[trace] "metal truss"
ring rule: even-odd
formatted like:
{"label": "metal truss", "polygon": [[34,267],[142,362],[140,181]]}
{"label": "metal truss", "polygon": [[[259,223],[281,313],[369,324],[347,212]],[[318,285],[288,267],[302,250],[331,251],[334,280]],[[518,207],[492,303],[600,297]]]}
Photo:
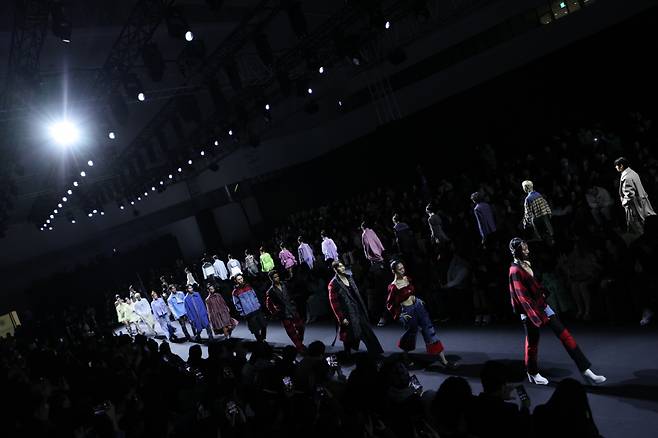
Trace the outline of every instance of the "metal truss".
{"label": "metal truss", "polygon": [[92,86],[91,95],[100,100],[107,99],[120,85],[124,76],[133,66],[140,57],[142,49],[152,38],[156,30],[164,19],[166,5],[164,0],[139,0],[133,9],[127,22],[113,46],[107,59],[96,77]]}

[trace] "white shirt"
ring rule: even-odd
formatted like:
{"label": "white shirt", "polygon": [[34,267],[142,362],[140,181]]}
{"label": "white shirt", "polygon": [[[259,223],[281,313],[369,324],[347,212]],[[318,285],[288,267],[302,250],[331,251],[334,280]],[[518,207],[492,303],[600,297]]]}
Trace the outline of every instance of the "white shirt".
{"label": "white shirt", "polygon": [[235,275],[242,274],[241,266],[239,261],[236,259],[229,259],[227,263],[227,267],[229,271],[230,275],[230,277],[234,277]]}
{"label": "white shirt", "polygon": [[215,276],[219,277],[222,280],[227,280],[228,276],[228,272],[226,266],[222,260],[216,259],[213,264],[213,267],[215,272]]}
{"label": "white shirt", "polygon": [[333,240],[331,238],[325,237],[322,242],[321,246],[323,254],[326,260],[331,259],[338,260],[338,256],[337,247]]}

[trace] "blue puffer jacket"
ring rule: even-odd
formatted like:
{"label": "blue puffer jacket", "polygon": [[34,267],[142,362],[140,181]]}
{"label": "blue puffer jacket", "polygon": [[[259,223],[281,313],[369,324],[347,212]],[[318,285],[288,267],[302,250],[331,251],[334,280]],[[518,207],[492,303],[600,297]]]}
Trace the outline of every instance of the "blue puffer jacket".
{"label": "blue puffer jacket", "polygon": [[245,284],[242,287],[234,289],[232,295],[233,302],[237,310],[241,316],[246,316],[254,312],[259,310],[261,306],[254,290],[250,286]]}

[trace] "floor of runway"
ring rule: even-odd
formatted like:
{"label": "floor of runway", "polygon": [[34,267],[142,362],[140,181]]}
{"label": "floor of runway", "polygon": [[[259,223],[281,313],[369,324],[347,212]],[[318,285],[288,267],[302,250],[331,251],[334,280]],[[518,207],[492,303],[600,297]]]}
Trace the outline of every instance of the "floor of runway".
{"label": "floor of runway", "polygon": [[[606,376],[608,380],[605,385],[587,388],[592,411],[601,434],[606,437],[628,436],[633,438],[656,437],[658,429],[658,332],[655,327],[641,328],[618,328],[576,325],[569,328],[593,365],[593,371]],[[479,372],[484,361],[495,359],[509,362],[518,372],[519,380],[523,378],[523,356],[524,334],[520,325],[492,325],[484,327],[449,325],[439,327],[439,333],[449,359],[458,361],[459,367],[455,371],[446,371],[433,367],[414,371],[426,390],[434,390],[450,375],[460,375],[468,380],[475,394],[480,392]],[[581,380],[578,371],[558,340],[547,328],[542,334],[539,355],[541,373],[553,382],[547,386],[525,385],[534,406],[546,402],[555,388],[553,383],[569,376]],[[402,331],[398,325],[391,324],[381,328],[374,328],[386,354],[399,353],[396,343]],[[328,345],[334,340],[335,330],[332,323],[320,322],[307,327],[305,338],[306,344],[318,339]],[[290,341],[279,322],[271,322],[268,328],[267,342],[277,345],[289,345]],[[191,342],[171,343],[172,351],[186,360]],[[253,337],[247,330],[246,324],[241,323],[233,333],[234,337],[252,341]],[[419,336],[415,358],[422,362],[424,357],[422,340]],[[203,355],[207,357],[207,346],[202,344]],[[341,344],[339,340],[333,350],[340,351]]]}

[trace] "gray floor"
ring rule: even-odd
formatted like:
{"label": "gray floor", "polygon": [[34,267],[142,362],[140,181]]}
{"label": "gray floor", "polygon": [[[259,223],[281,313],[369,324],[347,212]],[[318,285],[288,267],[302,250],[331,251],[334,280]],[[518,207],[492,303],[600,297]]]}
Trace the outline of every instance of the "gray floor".
{"label": "gray floor", "polygon": [[[607,377],[608,381],[604,386],[588,388],[589,399],[596,422],[602,435],[608,438],[625,436],[635,438],[658,437],[658,332],[654,326],[648,329],[571,326],[571,331],[585,353],[593,364],[594,371]],[[458,327],[449,325],[438,328],[448,356],[459,361],[460,367],[450,374],[463,376],[468,380],[476,394],[481,391],[478,375],[482,363],[492,359],[508,361],[520,371],[522,367],[523,349],[523,331],[521,326]],[[551,331],[542,331],[539,356],[542,375],[556,381],[566,377],[580,378],[578,371]],[[395,323],[383,328],[374,328],[387,354],[397,352],[396,343],[402,331]],[[334,340],[334,326],[329,323],[317,323],[306,328],[306,343],[319,339],[328,345]],[[435,390],[449,375],[440,370],[414,370],[426,390]],[[554,386],[550,385],[544,387],[525,384],[533,405],[542,404],[550,397]],[[291,344],[286,334],[279,323],[271,323],[268,329],[268,342],[279,344]],[[191,343],[172,344],[172,350],[186,360]],[[234,337],[254,340],[243,322],[234,331]],[[420,338],[417,352],[422,359],[423,347]],[[204,358],[208,349],[203,345]]]}

